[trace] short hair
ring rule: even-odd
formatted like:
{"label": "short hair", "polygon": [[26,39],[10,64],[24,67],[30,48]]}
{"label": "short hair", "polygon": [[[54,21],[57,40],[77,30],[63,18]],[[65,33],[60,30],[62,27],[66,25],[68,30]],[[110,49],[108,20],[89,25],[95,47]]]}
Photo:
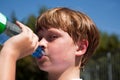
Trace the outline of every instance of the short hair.
{"label": "short hair", "polygon": [[73,9],[58,7],[60,8],[55,8],[48,10],[44,13],[38,17],[36,24],[36,32],[40,32],[38,31],[42,29],[42,28],[46,28],[48,29],[52,27],[55,28],[61,29],[67,32],[72,38],[75,43],[78,41],[79,41],[83,39],[87,39],[89,44],[86,52],[83,56],[82,60],[81,61],[81,67],[83,67],[91,56],[92,56],[97,47],[99,43],[99,32],[94,22],[85,14],[79,11],[71,10]]}

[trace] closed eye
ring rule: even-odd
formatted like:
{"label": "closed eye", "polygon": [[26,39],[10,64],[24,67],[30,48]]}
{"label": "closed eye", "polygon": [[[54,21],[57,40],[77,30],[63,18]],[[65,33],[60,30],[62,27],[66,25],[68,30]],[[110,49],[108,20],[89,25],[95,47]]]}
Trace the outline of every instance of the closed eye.
{"label": "closed eye", "polygon": [[59,36],[54,34],[50,34],[52,35],[48,35],[46,39],[51,42],[52,41],[56,40]]}

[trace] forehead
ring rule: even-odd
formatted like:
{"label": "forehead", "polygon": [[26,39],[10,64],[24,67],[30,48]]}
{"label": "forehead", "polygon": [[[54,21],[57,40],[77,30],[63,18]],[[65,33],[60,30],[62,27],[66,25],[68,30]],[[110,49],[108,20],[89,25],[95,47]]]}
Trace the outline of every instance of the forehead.
{"label": "forehead", "polygon": [[51,28],[42,28],[44,29],[40,29],[38,32],[38,35],[51,34],[51,33],[58,34],[63,34],[68,33],[62,30],[63,29]]}

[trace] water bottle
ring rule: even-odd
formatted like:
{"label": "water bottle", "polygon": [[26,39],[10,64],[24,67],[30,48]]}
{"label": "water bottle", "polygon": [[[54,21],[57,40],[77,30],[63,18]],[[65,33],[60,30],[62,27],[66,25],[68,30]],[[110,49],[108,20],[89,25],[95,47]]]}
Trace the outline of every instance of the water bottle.
{"label": "water bottle", "polygon": [[[4,16],[1,12],[0,15],[0,36],[4,35],[4,37],[8,37],[6,39],[2,39],[0,38],[2,41],[1,46],[3,42],[4,43],[8,38],[9,40],[9,37],[13,36],[20,33],[21,31],[21,30],[16,24],[12,23],[7,20],[6,16]],[[40,46],[36,49],[36,51],[31,55],[34,57],[39,58],[43,56],[44,54],[44,52]]]}

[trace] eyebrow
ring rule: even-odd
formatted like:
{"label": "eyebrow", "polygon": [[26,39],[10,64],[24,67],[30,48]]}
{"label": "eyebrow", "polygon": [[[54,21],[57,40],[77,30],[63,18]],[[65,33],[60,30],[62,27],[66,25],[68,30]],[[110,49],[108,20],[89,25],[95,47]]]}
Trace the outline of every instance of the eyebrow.
{"label": "eyebrow", "polygon": [[46,32],[44,33],[43,29],[42,31],[41,29],[38,33],[38,36],[43,36],[45,34],[45,35],[48,34],[56,34],[60,35],[61,33],[58,31],[54,30],[50,30],[44,31]]}

